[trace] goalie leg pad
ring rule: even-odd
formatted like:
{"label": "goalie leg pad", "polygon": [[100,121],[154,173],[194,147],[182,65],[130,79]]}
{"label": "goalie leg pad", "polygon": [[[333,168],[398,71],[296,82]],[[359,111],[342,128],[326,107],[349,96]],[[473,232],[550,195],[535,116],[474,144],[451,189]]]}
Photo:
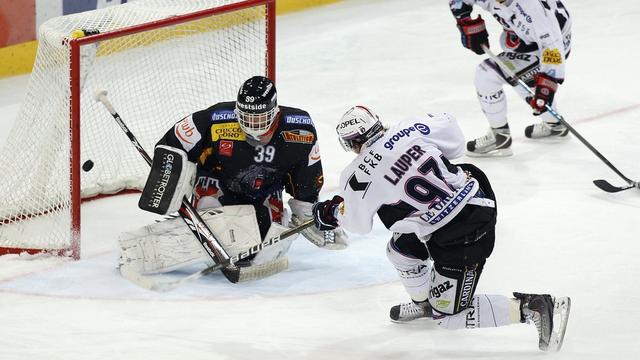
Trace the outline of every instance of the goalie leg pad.
{"label": "goalie leg pad", "polygon": [[[266,247],[258,253],[256,255],[251,261],[251,265],[256,265],[265,264],[286,256],[292,242],[298,236],[294,235],[274,244]],[[272,223],[265,237],[265,240],[279,235],[286,230],[289,229],[277,223]]]}
{"label": "goalie leg pad", "polygon": [[[144,227],[132,232],[123,233],[119,240],[121,252],[120,257],[120,264],[129,266],[143,274],[149,274],[169,272],[180,268],[199,263],[212,265],[213,263],[200,244],[179,217],[167,220]],[[202,217],[230,256],[234,256],[243,251],[260,243],[260,237],[253,206],[249,205],[238,205],[198,211]]]}
{"label": "goalie leg pad", "polygon": [[196,172],[196,165],[188,160],[186,152],[180,149],[162,145],[155,147],[152,167],[138,204],[140,209],[151,212],[163,215],[169,214],[175,212],[180,208],[182,200],[185,195],[191,194],[193,190]]}

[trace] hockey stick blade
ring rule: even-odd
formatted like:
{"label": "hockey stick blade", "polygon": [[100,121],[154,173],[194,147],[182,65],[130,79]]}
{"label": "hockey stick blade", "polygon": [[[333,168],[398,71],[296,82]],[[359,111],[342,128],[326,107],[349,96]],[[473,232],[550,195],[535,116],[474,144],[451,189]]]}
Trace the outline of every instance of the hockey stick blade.
{"label": "hockey stick blade", "polygon": [[613,193],[614,193],[638,187],[638,183],[631,184],[627,186],[617,187],[611,184],[607,181],[602,179],[597,179],[599,180],[593,180],[594,185],[595,185],[602,190],[606,192]]}

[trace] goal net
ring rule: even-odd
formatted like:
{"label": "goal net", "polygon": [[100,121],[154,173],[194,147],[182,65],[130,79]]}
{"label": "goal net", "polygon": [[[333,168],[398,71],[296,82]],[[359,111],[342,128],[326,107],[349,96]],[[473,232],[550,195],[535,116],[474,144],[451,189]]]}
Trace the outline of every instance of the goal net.
{"label": "goal net", "polygon": [[0,254],[43,251],[80,258],[80,204],[82,200],[141,189],[144,185],[149,168],[104,107],[93,99],[94,92],[103,89],[144,148],[151,154],[156,141],[177,121],[191,113],[218,102],[235,99],[237,90],[246,79],[257,74],[274,78],[275,0],[137,0],[122,5],[51,19],[40,26],[38,51],[24,102],[0,155]]}

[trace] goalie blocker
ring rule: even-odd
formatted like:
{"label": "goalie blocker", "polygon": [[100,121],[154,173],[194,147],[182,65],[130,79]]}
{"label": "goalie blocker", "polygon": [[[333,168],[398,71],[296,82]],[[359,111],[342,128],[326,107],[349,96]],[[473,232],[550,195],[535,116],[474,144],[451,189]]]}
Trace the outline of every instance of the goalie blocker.
{"label": "goalie blocker", "polygon": [[192,193],[195,181],[196,171],[196,165],[188,160],[186,152],[180,149],[163,145],[158,145],[155,149],[151,169],[141,196],[138,205],[140,209],[158,214],[165,215],[178,211],[181,205],[183,197]]}

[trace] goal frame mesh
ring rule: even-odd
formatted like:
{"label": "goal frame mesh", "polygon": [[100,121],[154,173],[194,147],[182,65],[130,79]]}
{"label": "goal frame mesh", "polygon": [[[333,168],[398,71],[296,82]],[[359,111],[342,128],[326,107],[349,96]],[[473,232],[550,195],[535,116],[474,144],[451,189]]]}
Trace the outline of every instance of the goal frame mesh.
{"label": "goal frame mesh", "polygon": [[69,134],[70,138],[69,171],[70,197],[71,201],[70,212],[70,244],[68,248],[51,250],[45,249],[10,247],[0,247],[0,255],[26,253],[30,254],[47,253],[59,256],[69,256],[76,260],[80,259],[81,247],[81,202],[98,198],[132,192],[132,190],[124,190],[115,194],[100,194],[87,198],[82,199],[81,188],[81,118],[81,48],[101,41],[110,40],[133,34],[175,25],[259,6],[265,6],[266,47],[265,62],[266,66],[265,73],[275,84],[276,78],[276,56],[275,52],[276,30],[276,0],[247,0],[181,15],[176,15],[164,19],[126,27],[112,31],[76,38],[68,38],[69,62],[69,86],[71,95],[69,99]]}

